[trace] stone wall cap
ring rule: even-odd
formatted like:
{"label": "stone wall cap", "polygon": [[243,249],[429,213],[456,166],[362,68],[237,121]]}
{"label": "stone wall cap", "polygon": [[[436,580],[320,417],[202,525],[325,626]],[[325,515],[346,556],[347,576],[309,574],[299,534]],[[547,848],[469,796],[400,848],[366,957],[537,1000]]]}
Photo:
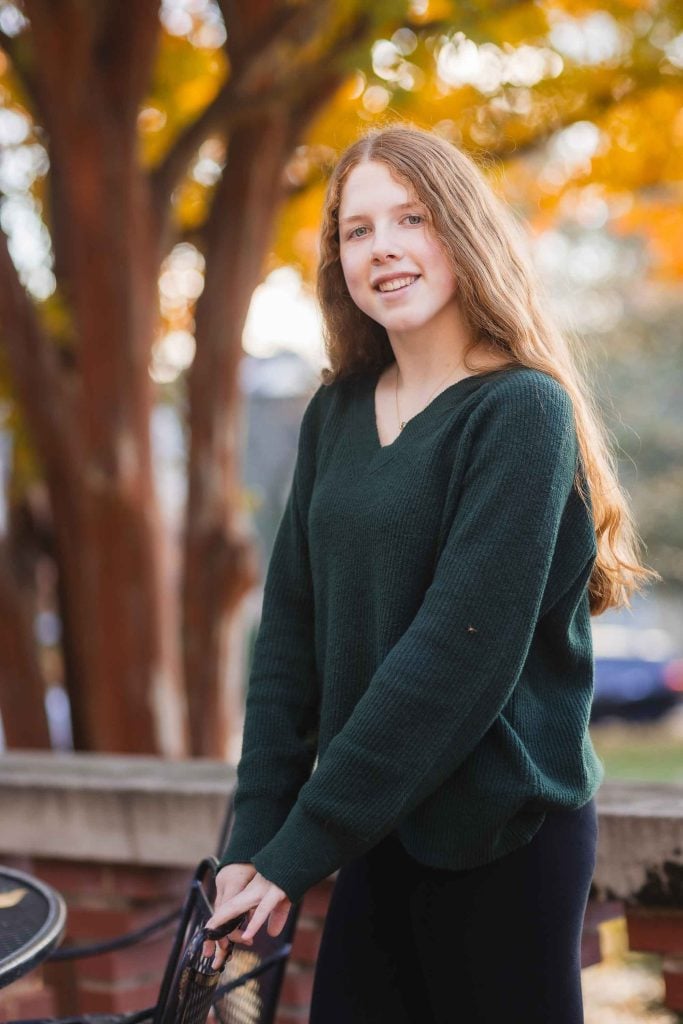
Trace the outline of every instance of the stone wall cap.
{"label": "stone wall cap", "polygon": [[656,783],[625,780],[611,780],[602,784],[596,796],[596,804],[600,817],[640,818],[657,819],[678,819],[679,823],[683,820],[683,785],[676,783]]}
{"label": "stone wall cap", "polygon": [[154,756],[105,754],[82,752],[24,751],[8,751],[0,755],[0,784],[3,790],[39,787],[44,790],[90,790],[135,793],[178,793],[204,795],[210,794],[228,795],[234,787],[235,768],[226,762],[205,758],[175,760]]}

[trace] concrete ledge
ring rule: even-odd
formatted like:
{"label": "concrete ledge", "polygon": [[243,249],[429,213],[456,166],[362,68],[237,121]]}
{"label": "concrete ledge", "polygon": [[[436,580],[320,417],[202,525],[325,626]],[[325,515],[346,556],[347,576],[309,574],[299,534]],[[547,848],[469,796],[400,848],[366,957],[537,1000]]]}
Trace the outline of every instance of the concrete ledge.
{"label": "concrete ledge", "polygon": [[0,855],[29,856],[98,862],[167,866],[194,865],[204,856],[214,853],[234,783],[235,769],[223,762],[204,759],[173,761],[153,757],[9,752],[0,756]]}
{"label": "concrete ledge", "polygon": [[599,846],[594,881],[596,895],[601,899],[620,899],[643,906],[683,907],[683,786],[674,784],[659,784],[628,782],[608,782],[603,785],[596,799],[599,815]]}
{"label": "concrete ledge", "polygon": [[[223,762],[205,759],[174,761],[151,757],[10,752],[0,756],[0,855],[29,856],[110,863],[169,866],[190,866],[215,849],[235,777],[234,767]],[[621,900],[646,906],[683,907],[683,785],[607,782],[597,794],[600,837],[593,892],[600,900]]]}

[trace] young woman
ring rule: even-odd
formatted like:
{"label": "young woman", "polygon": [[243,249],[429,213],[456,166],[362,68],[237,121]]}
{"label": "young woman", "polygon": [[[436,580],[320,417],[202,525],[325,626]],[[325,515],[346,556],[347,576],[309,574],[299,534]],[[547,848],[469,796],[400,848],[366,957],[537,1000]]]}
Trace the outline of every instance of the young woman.
{"label": "young woman", "polygon": [[[654,573],[640,564],[636,534],[601,425],[568,346],[544,309],[518,227],[470,158],[433,133],[401,125],[369,133],[344,152],[330,180],[324,211],[318,284],[330,366],[304,413],[293,483],[267,573],[262,617],[251,672],[232,835],[222,861],[213,926],[249,911],[249,924],[231,937],[248,944],[262,924],[278,935],[290,908],[311,886],[339,868],[315,972],[312,1024],[578,1024],[582,1020],[579,953],[582,922],[594,866],[597,830],[594,796],[603,775],[588,734],[593,672],[590,615],[621,604]],[[225,957],[226,940],[215,950],[216,965]]]}

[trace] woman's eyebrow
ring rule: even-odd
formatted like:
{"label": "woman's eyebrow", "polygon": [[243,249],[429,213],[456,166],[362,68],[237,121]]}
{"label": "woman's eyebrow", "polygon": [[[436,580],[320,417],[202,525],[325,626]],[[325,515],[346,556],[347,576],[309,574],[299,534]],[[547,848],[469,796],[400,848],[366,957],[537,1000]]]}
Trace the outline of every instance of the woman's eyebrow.
{"label": "woman's eyebrow", "polygon": [[[422,205],[419,200],[415,200],[396,205],[391,208],[389,212],[396,212],[411,207]],[[360,213],[345,217],[340,220],[340,223],[345,224],[353,221],[369,219],[370,214]]]}

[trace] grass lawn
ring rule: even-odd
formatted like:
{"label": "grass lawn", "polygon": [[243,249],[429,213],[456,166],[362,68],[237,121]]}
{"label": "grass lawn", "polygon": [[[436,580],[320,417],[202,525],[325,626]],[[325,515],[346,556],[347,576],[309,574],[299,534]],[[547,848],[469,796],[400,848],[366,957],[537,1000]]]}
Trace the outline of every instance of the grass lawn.
{"label": "grass lawn", "polygon": [[591,735],[596,752],[606,766],[606,778],[642,781],[683,783],[683,714],[678,710],[659,723],[632,724],[615,721],[591,727]]}

